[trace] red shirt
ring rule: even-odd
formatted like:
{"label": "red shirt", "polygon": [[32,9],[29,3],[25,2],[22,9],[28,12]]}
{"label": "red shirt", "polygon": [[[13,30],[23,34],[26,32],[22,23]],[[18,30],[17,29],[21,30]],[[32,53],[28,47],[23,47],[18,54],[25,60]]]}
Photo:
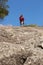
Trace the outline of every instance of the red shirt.
{"label": "red shirt", "polygon": [[19,17],[19,18],[21,22],[24,21],[24,17],[22,16]]}

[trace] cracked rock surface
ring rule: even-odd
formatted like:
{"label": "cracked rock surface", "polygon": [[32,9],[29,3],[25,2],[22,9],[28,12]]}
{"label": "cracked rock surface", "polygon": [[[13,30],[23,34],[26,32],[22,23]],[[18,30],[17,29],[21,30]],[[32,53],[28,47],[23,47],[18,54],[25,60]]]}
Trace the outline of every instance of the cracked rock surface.
{"label": "cracked rock surface", "polygon": [[0,65],[43,65],[43,27],[20,27],[6,26],[0,26]]}

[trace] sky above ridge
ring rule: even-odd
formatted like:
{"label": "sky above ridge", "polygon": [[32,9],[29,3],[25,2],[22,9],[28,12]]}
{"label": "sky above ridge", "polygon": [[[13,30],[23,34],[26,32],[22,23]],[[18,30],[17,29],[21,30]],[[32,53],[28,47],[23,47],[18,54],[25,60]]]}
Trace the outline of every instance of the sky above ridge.
{"label": "sky above ridge", "polygon": [[1,21],[1,20],[0,19],[1,23],[0,21],[0,24],[6,25],[10,25],[19,26],[20,25],[19,21],[19,17],[22,13],[25,19],[24,23],[25,21],[25,25],[32,24],[36,24],[41,26],[42,25],[43,27],[43,0],[8,0],[8,4],[10,8],[9,9],[9,15],[5,17],[5,19]]}

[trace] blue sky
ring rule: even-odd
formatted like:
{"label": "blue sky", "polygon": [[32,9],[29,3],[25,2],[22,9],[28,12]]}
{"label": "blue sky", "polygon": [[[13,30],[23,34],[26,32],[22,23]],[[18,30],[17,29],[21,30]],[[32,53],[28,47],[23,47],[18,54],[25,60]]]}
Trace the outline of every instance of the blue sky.
{"label": "blue sky", "polygon": [[19,22],[19,18],[20,14],[23,14],[25,19],[25,25],[32,24],[36,24],[41,26],[42,25],[43,27],[43,0],[8,0],[8,4],[10,8],[9,9],[9,15],[6,17],[5,18],[1,23],[0,21],[0,24],[9,25],[19,26],[20,25]]}

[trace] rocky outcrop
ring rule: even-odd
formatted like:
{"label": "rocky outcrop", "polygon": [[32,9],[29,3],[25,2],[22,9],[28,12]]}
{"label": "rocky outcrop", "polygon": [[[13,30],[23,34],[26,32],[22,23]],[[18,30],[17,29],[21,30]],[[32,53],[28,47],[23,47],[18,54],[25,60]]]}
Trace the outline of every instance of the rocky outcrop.
{"label": "rocky outcrop", "polygon": [[6,26],[0,26],[0,65],[43,65],[43,27],[20,27]]}

